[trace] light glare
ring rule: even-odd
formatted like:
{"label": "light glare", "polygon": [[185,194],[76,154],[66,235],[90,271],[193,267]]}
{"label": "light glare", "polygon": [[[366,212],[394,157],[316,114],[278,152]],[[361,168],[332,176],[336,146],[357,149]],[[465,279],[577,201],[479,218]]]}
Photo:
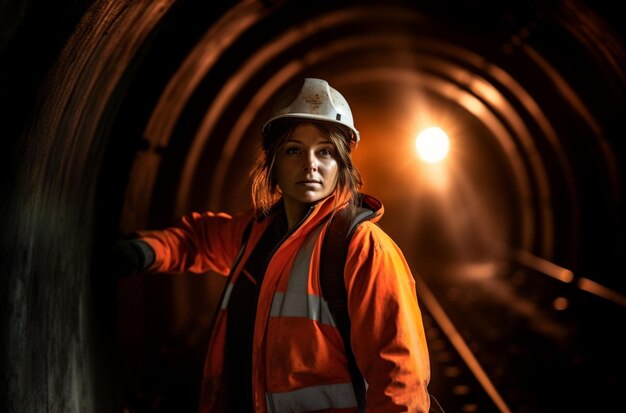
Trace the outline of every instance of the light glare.
{"label": "light glare", "polygon": [[418,134],[416,141],[416,147],[419,157],[424,161],[430,163],[436,163],[441,161],[447,156],[449,148],[449,139],[446,133],[440,127],[429,127]]}

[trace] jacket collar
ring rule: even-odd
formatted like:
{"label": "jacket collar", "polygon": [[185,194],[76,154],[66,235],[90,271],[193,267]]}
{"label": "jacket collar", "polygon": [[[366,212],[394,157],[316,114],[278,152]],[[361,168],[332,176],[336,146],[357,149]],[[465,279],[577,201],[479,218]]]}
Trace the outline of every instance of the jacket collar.
{"label": "jacket collar", "polygon": [[[298,232],[304,227],[308,228],[311,226],[315,227],[327,219],[337,209],[346,208],[349,202],[344,202],[337,206],[337,199],[335,194],[332,194],[327,197],[309,206],[309,209],[303,218],[293,230],[294,233]],[[360,194],[360,206],[370,209],[374,212],[374,217],[371,221],[377,222],[384,213],[384,207],[381,201],[375,197],[367,194]],[[286,219],[284,216],[284,207],[282,197],[271,209],[269,216],[267,217],[273,221]],[[267,218],[258,214],[257,219],[259,222]]]}

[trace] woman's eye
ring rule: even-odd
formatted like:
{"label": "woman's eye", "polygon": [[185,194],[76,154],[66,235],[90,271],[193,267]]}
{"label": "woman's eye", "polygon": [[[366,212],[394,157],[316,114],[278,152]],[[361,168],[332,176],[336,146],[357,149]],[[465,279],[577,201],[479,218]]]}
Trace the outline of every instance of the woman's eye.
{"label": "woman's eye", "polygon": [[333,152],[331,149],[327,148],[324,148],[319,151],[319,152],[321,156],[332,156]]}
{"label": "woman's eye", "polygon": [[295,147],[290,147],[286,148],[286,154],[287,154],[291,155],[300,153],[299,148]]}

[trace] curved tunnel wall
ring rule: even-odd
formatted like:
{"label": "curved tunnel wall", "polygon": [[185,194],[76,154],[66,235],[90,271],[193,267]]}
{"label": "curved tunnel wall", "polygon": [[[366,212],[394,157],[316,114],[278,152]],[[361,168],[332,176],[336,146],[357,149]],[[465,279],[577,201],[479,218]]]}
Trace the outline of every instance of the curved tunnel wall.
{"label": "curved tunnel wall", "polygon": [[[163,279],[151,286],[135,280],[116,288],[99,278],[101,268],[91,266],[90,257],[120,232],[140,227],[165,225],[183,211],[208,207],[233,212],[248,203],[246,173],[258,148],[258,131],[268,100],[295,75],[323,76],[343,92],[352,104],[363,141],[355,156],[366,178],[366,188],[382,196],[389,209],[434,232],[451,216],[416,216],[414,202],[429,202],[420,192],[430,176],[407,158],[411,135],[428,114],[457,126],[459,152],[457,160],[457,211],[476,203],[492,213],[494,233],[506,245],[582,273],[622,293],[626,286],[613,272],[622,262],[622,157],[624,73],[618,63],[625,52],[600,20],[578,2],[558,2],[542,7],[513,6],[509,9],[451,10],[394,2],[383,6],[365,2],[297,5],[293,2],[253,2],[199,6],[186,2],[95,2],[71,38],[41,90],[42,104],[21,142],[5,242],[10,253],[3,288],[10,310],[5,316],[5,376],[8,411],[95,411],[116,403],[116,385],[101,386],[118,373],[105,367],[115,344],[111,336],[119,326],[127,352],[141,351],[145,338],[160,334],[143,317],[143,311],[176,311],[177,297],[190,286]],[[384,223],[402,243],[418,242],[402,220]],[[118,310],[131,320],[125,325],[101,324],[98,313]],[[404,198],[387,189],[390,180],[410,186],[413,174],[420,179]],[[381,151],[390,159],[403,161],[407,168],[393,172],[381,161]],[[196,308],[190,305],[174,324],[186,323]],[[572,60],[586,69],[582,75],[571,69]],[[602,47],[593,41],[602,33]],[[212,308],[203,302],[205,314]]]}
{"label": "curved tunnel wall", "polygon": [[[581,265],[581,244],[590,228],[581,217],[582,200],[599,198],[619,202],[619,177],[614,152],[605,149],[614,131],[599,123],[604,107],[589,108],[577,89],[579,80],[563,61],[580,61],[581,50],[560,50],[564,60],[549,61],[564,34],[544,29],[560,19],[570,26],[580,26],[569,5],[542,10],[520,8],[518,20],[507,21],[502,10],[470,15],[476,20],[460,28],[423,10],[403,4],[299,9],[288,4],[269,10],[255,2],[242,2],[208,31],[175,73],[150,119],[144,135],[152,143],[176,139],[176,161],[160,172],[171,184],[166,199],[176,198],[167,219],[189,208],[222,207],[223,202],[245,202],[246,187],[241,189],[242,173],[250,165],[237,163],[236,150],[254,154],[261,111],[264,102],[291,77],[301,74],[324,74],[354,96],[372,85],[412,85],[414,93],[447,103],[451,112],[456,107],[477,119],[477,131],[469,131],[474,137],[462,137],[465,142],[489,139],[497,143],[501,161],[510,176],[503,198],[511,201],[494,214],[518,210],[498,221],[504,226],[516,223],[504,237],[507,243],[577,271]],[[378,93],[354,103],[365,112],[369,102],[395,99],[390,92],[386,97],[382,86]],[[411,116],[420,117],[431,102],[423,102],[414,112],[387,122],[392,125],[406,125]],[[390,133],[367,133],[370,126],[364,118],[361,126],[370,143]],[[596,66],[590,74],[609,71],[606,64],[592,61]],[[615,72],[612,78],[596,78],[601,82],[618,82],[623,73]],[[599,186],[579,184],[589,176],[596,176]],[[404,95],[404,112],[418,100]],[[585,153],[591,162],[575,159],[576,153]],[[589,205],[586,217],[596,213],[598,205]],[[294,23],[284,27],[285,15]],[[475,27],[488,23],[478,35]],[[617,213],[605,211],[613,220]],[[583,7],[578,15],[588,14]]]}

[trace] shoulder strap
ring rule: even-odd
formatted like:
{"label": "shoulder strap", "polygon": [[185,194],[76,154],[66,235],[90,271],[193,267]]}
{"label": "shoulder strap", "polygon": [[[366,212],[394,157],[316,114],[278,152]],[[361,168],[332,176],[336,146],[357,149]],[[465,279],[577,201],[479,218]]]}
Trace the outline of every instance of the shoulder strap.
{"label": "shoulder strap", "polygon": [[[230,284],[235,272],[236,267],[238,266],[241,259],[248,243],[248,241],[253,223],[253,220],[250,220],[246,226],[242,235],[242,242],[239,250],[231,267],[225,284],[221,294],[220,300],[218,301],[219,305],[224,305],[224,299],[228,292],[228,285]],[[214,315],[214,320],[216,318]],[[210,332],[213,328],[212,326]]]}
{"label": "shoulder strap", "polygon": [[365,382],[358,368],[350,343],[350,320],[347,308],[347,293],[344,282],[344,268],[347,255],[349,241],[356,226],[360,223],[374,215],[374,211],[364,208],[358,208],[355,214],[348,208],[343,208],[335,213],[331,219],[329,226],[323,241],[320,265],[320,280],[322,293],[329,306],[337,327],[343,338],[348,364],[360,413],[365,412],[366,400]]}
{"label": "shoulder strap", "polygon": [[[344,341],[349,369],[360,413],[364,413],[366,406],[366,392],[364,379],[356,363],[355,357],[352,351],[350,337],[350,320],[347,305],[347,293],[344,282],[344,268],[349,244],[352,234],[359,224],[375,215],[374,211],[364,208],[358,208],[355,214],[347,208],[336,212],[331,219],[329,226],[323,241],[320,263],[320,280],[322,292]],[[429,392],[430,402],[429,413],[444,413],[443,409],[437,400]]]}

